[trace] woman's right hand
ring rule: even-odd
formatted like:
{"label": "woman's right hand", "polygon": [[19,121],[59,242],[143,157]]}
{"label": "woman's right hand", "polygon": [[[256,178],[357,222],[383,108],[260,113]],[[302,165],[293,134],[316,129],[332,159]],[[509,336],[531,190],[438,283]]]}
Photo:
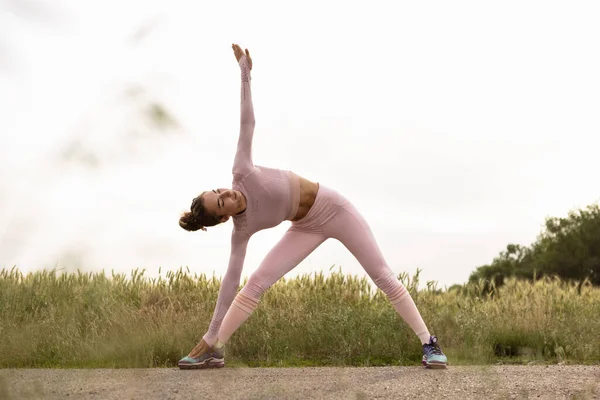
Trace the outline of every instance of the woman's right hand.
{"label": "woman's right hand", "polygon": [[233,51],[237,61],[239,64],[239,61],[244,54],[246,55],[248,61],[248,65],[251,71],[252,67],[252,60],[249,54],[249,53],[248,49],[245,49],[245,53],[240,46],[236,44],[232,44]]}
{"label": "woman's right hand", "polygon": [[206,342],[203,338],[188,355],[188,357],[195,358],[197,358],[202,354],[211,350],[211,348]]}

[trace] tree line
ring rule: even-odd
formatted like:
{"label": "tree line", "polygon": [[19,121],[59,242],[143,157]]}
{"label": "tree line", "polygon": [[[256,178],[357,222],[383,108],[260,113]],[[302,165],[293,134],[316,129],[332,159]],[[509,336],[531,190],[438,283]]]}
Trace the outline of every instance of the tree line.
{"label": "tree line", "polygon": [[582,283],[587,280],[593,285],[600,286],[600,206],[596,203],[581,209],[569,211],[567,218],[553,217],[546,218],[544,228],[535,241],[528,246],[524,246],[516,244],[508,244],[490,264],[477,267],[471,274],[469,278],[469,283],[482,282],[494,283],[496,287],[501,286],[506,278],[513,277],[532,281],[544,277],[558,277],[566,281],[573,281]]}

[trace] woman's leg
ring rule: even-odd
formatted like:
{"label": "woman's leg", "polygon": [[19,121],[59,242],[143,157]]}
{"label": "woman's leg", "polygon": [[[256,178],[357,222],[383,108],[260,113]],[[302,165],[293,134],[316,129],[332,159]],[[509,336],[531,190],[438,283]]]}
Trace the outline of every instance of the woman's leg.
{"label": "woman's leg", "polygon": [[291,227],[265,257],[258,269],[252,274],[247,283],[237,295],[222,322],[218,335],[217,347],[226,343],[234,332],[244,323],[256,307],[263,293],[277,281],[294,268],[321,244],[327,238],[320,232],[309,232]]}
{"label": "woman's leg", "polygon": [[386,262],[368,224],[363,217],[352,204],[340,196],[340,207],[337,215],[333,218],[323,227],[326,236],[339,240],[357,259],[376,285],[385,293],[396,310],[412,329],[424,345],[430,342],[430,334],[410,294],[397,278]]}

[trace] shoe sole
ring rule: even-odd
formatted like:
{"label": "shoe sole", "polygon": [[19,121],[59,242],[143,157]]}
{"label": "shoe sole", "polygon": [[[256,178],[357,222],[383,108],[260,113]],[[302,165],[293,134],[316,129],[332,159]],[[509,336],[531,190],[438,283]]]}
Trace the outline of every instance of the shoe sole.
{"label": "shoe sole", "polygon": [[427,361],[423,360],[422,363],[423,366],[430,369],[446,369],[447,367],[447,363],[438,363],[432,362],[434,363],[428,363]]}
{"label": "shoe sole", "polygon": [[425,365],[426,368],[433,369],[446,369],[447,367],[447,365],[446,364],[438,363],[429,363]]}
{"label": "shoe sole", "polygon": [[200,369],[217,368],[221,368],[225,366],[224,361],[223,359],[218,359],[210,358],[200,363],[190,364],[185,363],[183,364],[178,364],[179,369]]}

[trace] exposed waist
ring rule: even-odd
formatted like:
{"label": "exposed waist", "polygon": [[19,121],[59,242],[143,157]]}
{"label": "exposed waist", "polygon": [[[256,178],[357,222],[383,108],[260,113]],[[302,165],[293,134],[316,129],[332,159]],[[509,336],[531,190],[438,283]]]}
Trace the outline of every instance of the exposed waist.
{"label": "exposed waist", "polygon": [[319,188],[319,184],[308,180],[290,171],[287,171],[290,182],[290,189],[292,201],[292,207],[289,220],[294,221],[298,221],[308,214],[316,199]]}
{"label": "exposed waist", "polygon": [[289,214],[288,215],[287,220],[293,220],[298,212],[300,204],[301,187],[300,186],[300,177],[296,174],[291,171],[285,171],[289,181],[291,206]]}

